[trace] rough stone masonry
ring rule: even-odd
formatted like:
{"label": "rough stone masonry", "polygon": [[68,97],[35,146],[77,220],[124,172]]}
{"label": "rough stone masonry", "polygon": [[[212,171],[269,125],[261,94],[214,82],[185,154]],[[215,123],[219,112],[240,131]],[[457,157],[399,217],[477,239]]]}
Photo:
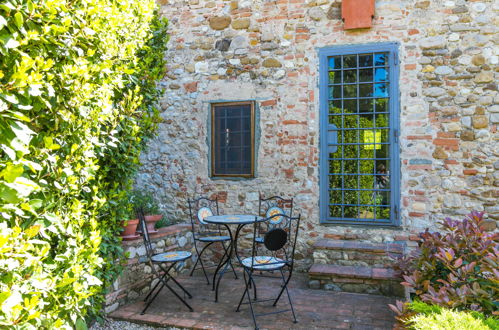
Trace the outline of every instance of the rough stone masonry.
{"label": "rough stone masonry", "polygon": [[[431,0],[422,1],[376,0],[373,28],[348,31],[343,30],[340,0],[233,0],[160,0],[161,14],[169,19],[170,44],[167,52],[168,72],[162,83],[166,90],[161,101],[161,122],[157,135],[149,144],[149,149],[142,157],[143,166],[136,185],[153,191],[167,216],[176,220],[188,220],[187,198],[202,194],[219,194],[224,212],[257,212],[259,192],[295,197],[295,209],[303,216],[303,229],[299,243],[300,257],[310,261],[312,242],[321,237],[377,242],[408,241],[425,227],[434,228],[437,221],[446,217],[461,218],[472,209],[486,211],[489,230],[496,229],[499,218],[499,154],[497,126],[499,122],[499,98],[497,82],[499,46],[499,5],[497,1]],[[319,129],[318,48],[336,45],[372,43],[394,41],[399,42],[400,77],[401,227],[393,229],[330,225],[321,225],[319,219]],[[259,109],[256,178],[236,181],[210,178],[208,135],[209,102],[216,100],[256,100]]]}

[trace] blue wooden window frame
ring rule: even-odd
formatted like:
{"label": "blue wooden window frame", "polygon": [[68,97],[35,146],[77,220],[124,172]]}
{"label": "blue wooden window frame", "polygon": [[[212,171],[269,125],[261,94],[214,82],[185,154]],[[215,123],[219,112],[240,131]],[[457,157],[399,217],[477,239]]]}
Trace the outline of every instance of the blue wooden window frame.
{"label": "blue wooden window frame", "polygon": [[[377,226],[400,226],[400,155],[398,138],[400,129],[399,124],[399,82],[398,43],[389,42],[385,43],[333,46],[319,49],[319,78],[320,100],[320,222],[326,224],[370,225]],[[388,131],[389,158],[385,158],[389,161],[390,199],[390,218],[385,220],[350,218],[339,216],[330,216],[330,174],[329,153],[340,145],[338,138],[332,131],[338,132],[339,129],[335,127],[331,128],[329,118],[329,67],[328,58],[333,56],[350,55],[357,55],[369,53],[379,53],[381,52],[388,53],[388,99],[389,123]],[[342,89],[345,84],[342,79]],[[339,173],[344,176],[349,173]],[[358,94],[354,99],[359,100]],[[342,112],[341,116],[345,116],[345,112]],[[356,130],[363,129],[357,126]],[[343,93],[341,98],[344,103]],[[359,185],[356,190],[361,190]],[[346,203],[343,198],[341,203]],[[359,65],[355,68],[359,71]],[[342,208],[342,216],[345,213]],[[360,159],[358,154],[356,160]],[[359,203],[352,206],[359,206]],[[343,126],[341,130],[346,130]],[[345,190],[343,186],[340,190]]]}

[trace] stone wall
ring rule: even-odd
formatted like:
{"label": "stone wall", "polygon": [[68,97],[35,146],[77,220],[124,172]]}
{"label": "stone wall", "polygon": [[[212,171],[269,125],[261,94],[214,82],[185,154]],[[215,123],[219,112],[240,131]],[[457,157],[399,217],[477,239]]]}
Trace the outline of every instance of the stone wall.
{"label": "stone wall", "polygon": [[[126,263],[120,276],[113,284],[112,288],[108,288],[110,292],[106,295],[106,303],[105,312],[109,313],[115,310],[120,306],[135,301],[140,297],[144,297],[147,293],[157,282],[157,280],[152,281],[153,277],[153,272],[146,259],[146,250],[141,237],[130,241],[123,241],[123,248],[127,255]],[[151,235],[151,240],[155,253],[159,253],[178,250],[189,251],[195,256],[191,230],[191,226],[187,224],[179,224],[166,227],[160,228],[157,233]],[[192,260],[188,259],[182,263],[178,263],[175,267],[175,272],[187,272],[192,266]]]}
{"label": "stone wall", "polygon": [[[162,122],[157,135],[142,158],[144,165],[137,179],[137,185],[154,191],[166,215],[179,220],[187,220],[187,198],[200,194],[218,194],[224,212],[257,212],[259,191],[268,196],[276,194],[295,198],[295,209],[304,216],[303,229],[299,246],[301,257],[310,259],[312,243],[319,237],[385,242],[415,239],[414,234],[426,227],[434,228],[437,221],[448,216],[459,218],[473,209],[487,211],[489,229],[496,228],[499,212],[498,204],[499,168],[497,124],[499,120],[499,96],[497,91],[499,3],[492,1],[383,1],[377,0],[372,29],[343,31],[341,17],[341,0],[256,0],[250,1],[160,0],[162,14],[170,20],[170,48],[166,54],[169,72],[162,83],[166,90],[161,102]],[[319,134],[318,47],[358,43],[399,41],[400,75],[401,227],[397,229],[320,225],[318,180]],[[208,102],[218,100],[243,100],[256,99],[260,118],[256,178],[237,181],[211,179],[208,170]]]}

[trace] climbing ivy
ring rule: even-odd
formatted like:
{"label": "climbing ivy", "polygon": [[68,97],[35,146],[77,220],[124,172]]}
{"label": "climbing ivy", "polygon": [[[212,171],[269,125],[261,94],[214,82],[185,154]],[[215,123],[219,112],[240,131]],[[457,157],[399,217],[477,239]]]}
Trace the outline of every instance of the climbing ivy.
{"label": "climbing ivy", "polygon": [[85,328],[85,320],[101,310],[106,289],[120,271],[121,250],[119,232],[127,211],[124,199],[139,165],[139,153],[156,127],[159,116],[155,107],[159,94],[156,83],[164,74],[164,53],[168,39],[166,33],[167,21],[156,17],[154,0],[1,0],[0,5],[0,308],[0,327],[11,326],[22,328]]}

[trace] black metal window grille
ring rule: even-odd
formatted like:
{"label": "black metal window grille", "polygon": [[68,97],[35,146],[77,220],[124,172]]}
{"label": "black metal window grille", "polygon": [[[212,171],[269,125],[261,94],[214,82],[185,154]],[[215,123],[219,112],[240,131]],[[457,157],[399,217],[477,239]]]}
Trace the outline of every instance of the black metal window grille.
{"label": "black metal window grille", "polygon": [[254,177],[254,102],[232,102],[230,103],[220,103],[212,104],[212,176],[241,177]]}

